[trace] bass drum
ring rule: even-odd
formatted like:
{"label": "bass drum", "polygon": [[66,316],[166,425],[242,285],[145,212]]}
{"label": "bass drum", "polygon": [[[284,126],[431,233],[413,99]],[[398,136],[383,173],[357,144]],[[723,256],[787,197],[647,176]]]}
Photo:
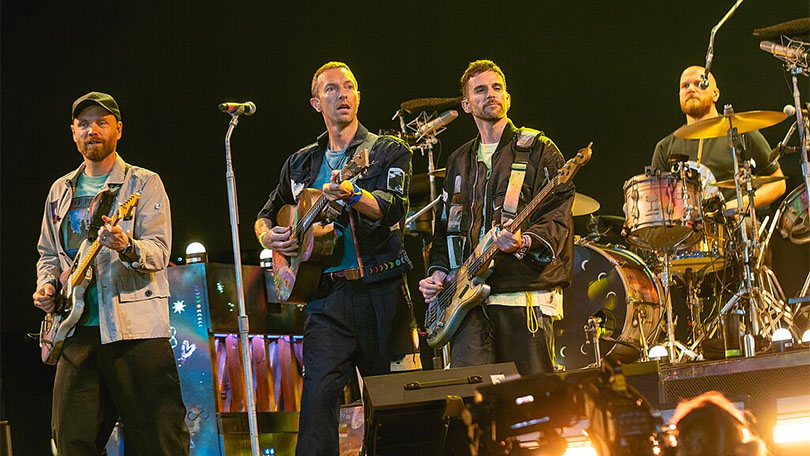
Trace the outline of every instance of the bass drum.
{"label": "bass drum", "polygon": [[640,354],[640,341],[643,333],[648,344],[652,344],[657,338],[662,308],[660,300],[662,294],[659,281],[637,255],[629,251],[615,247],[579,242],[575,247],[573,283],[564,293],[564,319],[554,322],[556,363],[568,369],[583,368],[595,362],[593,345],[586,343],[585,327],[590,316],[601,317],[602,335],[600,350],[602,356],[625,363],[636,361]]}

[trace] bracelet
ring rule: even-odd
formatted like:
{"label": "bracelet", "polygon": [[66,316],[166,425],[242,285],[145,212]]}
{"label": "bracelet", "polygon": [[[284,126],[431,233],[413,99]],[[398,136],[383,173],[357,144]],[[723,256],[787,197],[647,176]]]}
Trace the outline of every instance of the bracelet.
{"label": "bracelet", "polygon": [[519,259],[523,259],[529,249],[531,245],[531,238],[528,234],[523,234],[521,238],[522,242],[521,246],[515,253],[514,251],[514,256]]}
{"label": "bracelet", "polygon": [[355,184],[353,184],[353,193],[350,199],[346,201],[346,207],[350,207],[355,204],[361,199],[363,194],[361,189]]}

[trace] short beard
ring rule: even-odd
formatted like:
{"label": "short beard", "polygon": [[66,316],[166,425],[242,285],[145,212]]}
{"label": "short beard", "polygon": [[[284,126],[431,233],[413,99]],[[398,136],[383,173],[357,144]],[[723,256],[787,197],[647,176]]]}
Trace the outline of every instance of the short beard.
{"label": "short beard", "polygon": [[694,98],[687,100],[681,104],[681,109],[684,114],[698,120],[710,112],[713,102],[711,99],[697,99],[698,103],[694,103]]}
{"label": "short beard", "polygon": [[110,147],[106,144],[102,144],[104,145],[99,149],[96,148],[88,149],[86,144],[83,148],[82,146],[81,154],[87,159],[94,162],[101,162],[114,152],[115,147]]}

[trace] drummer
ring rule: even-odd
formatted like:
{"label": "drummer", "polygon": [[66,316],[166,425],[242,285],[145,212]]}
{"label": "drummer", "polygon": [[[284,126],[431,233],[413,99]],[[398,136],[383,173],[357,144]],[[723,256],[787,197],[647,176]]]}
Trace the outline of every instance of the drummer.
{"label": "drummer", "polygon": [[[734,178],[734,163],[730,148],[726,137],[702,139],[684,139],[676,137],[671,133],[657,143],[652,160],[652,166],[663,171],[669,171],[669,157],[676,154],[688,156],[690,161],[694,161],[699,166],[704,164],[718,181]],[[709,86],[703,90],[699,85],[705,70],[700,66],[690,66],[684,70],[680,78],[679,93],[680,107],[686,118],[686,124],[690,125],[702,120],[719,116],[716,106],[720,92],[713,74],[709,73]],[[768,158],[771,149],[763,136],[758,130],[739,135],[744,147],[743,158],[753,158],[757,164],[752,173],[759,176],[783,176],[778,162],[769,163]],[[759,207],[769,205],[782,195],[786,188],[784,179],[760,186],[755,193],[755,206]],[[734,189],[721,189],[728,209],[732,209],[738,207]]]}

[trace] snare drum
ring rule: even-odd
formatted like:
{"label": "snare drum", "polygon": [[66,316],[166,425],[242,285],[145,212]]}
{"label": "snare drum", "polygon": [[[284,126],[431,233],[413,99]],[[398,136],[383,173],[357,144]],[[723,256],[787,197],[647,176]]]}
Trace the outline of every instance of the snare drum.
{"label": "snare drum", "polygon": [[646,249],[679,248],[687,247],[699,241],[701,237],[700,229],[701,223],[700,205],[701,201],[701,184],[696,172],[690,169],[686,169],[679,174],[663,172],[658,175],[639,174],[624,183],[625,208],[625,227],[628,232],[628,240],[635,245]]}
{"label": "snare drum", "polygon": [[779,230],[783,237],[788,239],[795,244],[804,244],[810,241],[810,220],[807,216],[808,206],[808,196],[804,184],[795,189],[786,197],[782,203],[782,214],[779,221]]}
{"label": "snare drum", "polygon": [[573,282],[564,292],[564,318],[554,323],[556,362],[569,369],[585,367],[595,362],[592,345],[586,343],[584,328],[590,316],[597,316],[602,319],[603,335],[618,341],[614,343],[603,339],[599,344],[602,356],[625,363],[632,362],[639,358],[642,332],[648,345],[657,339],[662,308],[660,304],[661,289],[659,281],[641,259],[632,252],[618,248],[580,242],[575,246]]}

